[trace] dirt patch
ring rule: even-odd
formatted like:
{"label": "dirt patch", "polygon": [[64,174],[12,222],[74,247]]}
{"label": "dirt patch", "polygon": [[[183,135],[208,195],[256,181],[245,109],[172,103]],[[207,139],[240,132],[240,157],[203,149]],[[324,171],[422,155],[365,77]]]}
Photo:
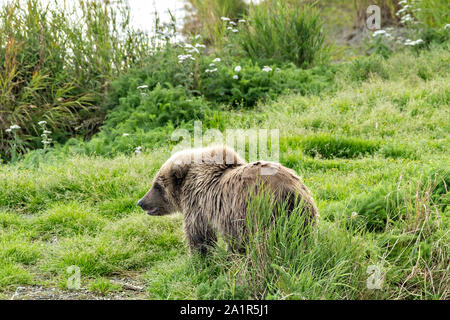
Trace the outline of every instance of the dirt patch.
{"label": "dirt patch", "polygon": [[116,284],[121,285],[122,289],[120,290],[110,292],[103,294],[93,292],[84,287],[77,290],[67,290],[51,287],[45,287],[37,285],[27,286],[18,286],[15,291],[5,295],[5,296],[11,300],[135,300],[146,299],[147,297],[145,289],[141,284],[129,281],[118,279],[110,281]]}

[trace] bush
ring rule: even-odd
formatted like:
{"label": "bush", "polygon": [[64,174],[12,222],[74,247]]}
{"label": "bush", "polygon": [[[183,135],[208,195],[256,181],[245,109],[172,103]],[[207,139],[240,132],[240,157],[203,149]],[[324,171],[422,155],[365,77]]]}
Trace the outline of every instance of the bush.
{"label": "bush", "polygon": [[299,7],[298,4],[292,5],[279,1],[269,1],[250,7],[247,19],[247,26],[238,33],[239,43],[243,50],[254,60],[265,64],[269,61],[291,62],[300,67],[306,67],[310,66],[319,60],[326,52],[324,44],[325,37],[322,28],[322,23],[319,18],[319,14],[314,7],[306,5]]}
{"label": "bush", "polygon": [[127,94],[119,99],[120,104],[109,112],[101,130],[93,139],[85,143],[73,141],[74,149],[89,154],[113,155],[119,152],[132,152],[138,147],[153,149],[160,146],[170,143],[170,133],[178,127],[192,128],[194,120],[204,120],[210,113],[210,107],[202,98],[190,96],[183,88],[173,88],[165,89],[159,84],[152,90],[130,87]]}
{"label": "bush", "polygon": [[273,98],[288,91],[304,95],[309,94],[318,94],[327,90],[333,90],[333,84],[335,72],[335,68],[331,67],[317,67],[306,70],[296,68],[294,64],[283,64],[280,69],[276,65],[264,66],[262,69],[258,64],[248,60],[240,63],[241,70],[237,72],[235,70],[236,65],[229,67],[222,64],[217,66],[217,72],[211,73],[205,73],[200,80],[199,91],[210,101],[216,103],[223,103],[234,106],[251,107],[255,106],[258,101]]}
{"label": "bush", "polygon": [[[204,75],[200,84],[200,92],[209,100],[218,103],[225,103],[231,105],[247,107],[252,107],[260,100],[270,97],[275,97],[281,88],[276,86],[275,80],[273,76],[273,72],[263,72],[259,66],[250,61],[240,66],[242,69],[236,73],[234,65],[232,68],[222,65],[217,67],[218,71],[213,73],[208,73]],[[236,79],[232,77],[237,77]]]}
{"label": "bush", "polygon": [[[106,107],[110,111],[121,104],[120,99],[128,96],[131,92],[136,93],[140,90],[143,92],[151,91],[158,85],[164,88],[183,87],[188,91],[192,91],[196,89],[194,73],[199,67],[201,56],[194,62],[188,59],[182,63],[179,62],[178,56],[184,54],[185,50],[181,46],[167,42],[163,47],[157,47],[155,52],[151,56],[147,57],[143,66],[139,68],[131,69],[126,73],[120,76],[111,83],[111,87],[108,93]],[[137,89],[139,87],[143,89]]]}

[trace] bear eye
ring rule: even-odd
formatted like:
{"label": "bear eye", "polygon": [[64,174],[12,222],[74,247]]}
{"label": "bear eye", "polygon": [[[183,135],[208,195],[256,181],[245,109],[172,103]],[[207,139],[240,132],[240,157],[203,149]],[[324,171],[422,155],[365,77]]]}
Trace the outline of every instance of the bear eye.
{"label": "bear eye", "polygon": [[163,191],[163,187],[158,183],[155,183],[153,187],[154,189],[161,192]]}

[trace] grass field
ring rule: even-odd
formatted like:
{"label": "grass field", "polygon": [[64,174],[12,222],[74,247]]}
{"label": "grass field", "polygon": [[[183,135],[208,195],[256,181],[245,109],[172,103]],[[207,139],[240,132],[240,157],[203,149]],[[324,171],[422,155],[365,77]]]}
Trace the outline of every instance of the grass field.
{"label": "grass field", "polygon": [[[183,239],[182,216],[148,217],[135,203],[150,188],[153,176],[170,154],[170,149],[159,149],[136,155],[110,158],[79,156],[49,158],[37,167],[21,162],[0,166],[0,298],[9,299],[16,291],[16,298],[72,294],[75,298],[112,297],[166,299],[266,298],[271,299],[406,299],[449,299],[450,262],[449,247],[450,200],[448,190],[450,157],[448,152],[450,145],[450,55],[447,50],[437,48],[417,54],[407,51],[378,62],[376,69],[360,76],[366,67],[355,62],[338,76],[336,91],[318,96],[283,95],[276,100],[259,104],[255,110],[222,113],[227,128],[280,128],[280,162],[295,170],[312,191],[321,216],[314,239],[301,239],[297,254],[291,257],[288,249],[282,250],[283,244],[274,249],[267,264],[262,264],[251,247],[245,256],[227,253],[222,242],[211,257],[205,258],[190,255]],[[66,288],[69,266],[79,266],[81,275],[81,290],[71,291]],[[367,288],[371,265],[380,269],[381,289]],[[131,283],[139,289],[130,289]]]}

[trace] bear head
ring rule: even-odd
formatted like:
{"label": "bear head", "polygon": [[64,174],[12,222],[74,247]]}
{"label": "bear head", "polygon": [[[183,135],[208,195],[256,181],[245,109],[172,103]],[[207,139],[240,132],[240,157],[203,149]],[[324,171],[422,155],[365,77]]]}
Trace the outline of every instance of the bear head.
{"label": "bear head", "polygon": [[138,201],[138,205],[149,215],[164,215],[173,213],[178,211],[182,211],[181,202],[182,189],[188,173],[192,168],[196,168],[203,167],[199,170],[204,173],[205,169],[222,170],[232,166],[240,165],[246,163],[233,150],[225,146],[200,149],[190,149],[178,152],[171,156],[162,166],[155,176],[151,189]]}

